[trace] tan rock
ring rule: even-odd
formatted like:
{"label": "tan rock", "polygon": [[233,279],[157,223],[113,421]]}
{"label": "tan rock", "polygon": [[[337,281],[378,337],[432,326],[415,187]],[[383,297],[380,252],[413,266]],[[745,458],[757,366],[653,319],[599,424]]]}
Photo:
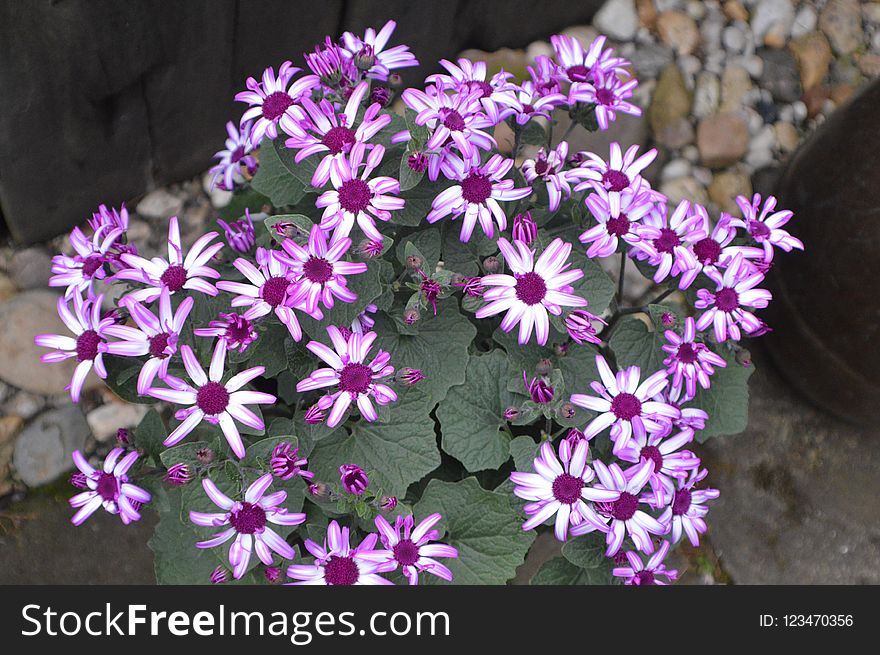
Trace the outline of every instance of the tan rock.
{"label": "tan rock", "polygon": [[671,205],[676,205],[685,199],[697,204],[706,205],[709,199],[705,188],[697,180],[692,177],[679,177],[663,182],[660,188],[661,193],[665,195]]}
{"label": "tan rock", "polygon": [[839,106],[848,101],[854,94],[858,87],[854,84],[839,84],[831,89],[831,98],[834,103]]}
{"label": "tan rock", "polygon": [[652,130],[656,133],[681,118],[685,118],[689,115],[692,102],[692,97],[688,90],[683,76],[677,65],[671,64],[664,69],[656,86],[648,112],[648,120]]}
{"label": "tan rock", "polygon": [[752,90],[753,86],[750,75],[746,69],[737,65],[728,65],[723,72],[721,80],[721,103],[720,107],[721,111],[734,111],[742,108],[745,104],[745,100],[748,93]]}
{"label": "tan rock", "polygon": [[7,300],[16,294],[17,290],[16,286],[9,276],[4,273],[0,273],[0,302]]}
{"label": "tan rock", "polygon": [[785,122],[778,122],[774,124],[774,131],[776,138],[776,146],[782,153],[789,153],[795,150],[799,143],[799,136],[797,130],[793,124]]}
{"label": "tan rock", "polygon": [[663,42],[672,48],[680,55],[689,55],[695,50],[700,41],[700,33],[696,23],[686,12],[671,10],[662,13],[658,16],[656,27]]}
{"label": "tan rock", "polygon": [[726,0],[723,5],[723,11],[726,17],[731,20],[749,21],[749,13],[747,10],[739,0]]}
{"label": "tan rock", "polygon": [[880,55],[871,53],[861,54],[857,59],[857,63],[859,68],[864,75],[872,78],[880,76]]}
{"label": "tan rock", "polygon": [[741,160],[747,151],[749,144],[749,132],[747,123],[739,114],[732,112],[721,112],[708,117],[700,122],[697,131],[697,145],[702,163],[711,168],[721,168],[729,166]]}
{"label": "tan rock", "polygon": [[793,40],[789,46],[798,61],[802,85],[805,90],[809,90],[822,82],[828,71],[832,58],[831,48],[826,37],[821,32],[812,32]]}
{"label": "tan rock", "polygon": [[730,170],[721,172],[715,175],[708,189],[709,198],[718,206],[719,210],[736,215],[740,214],[735,198],[740,195],[751,197],[752,189],[750,177],[742,171],[735,169]]}
{"label": "tan rock", "polygon": [[861,10],[858,0],[829,0],[822,11],[819,18],[819,27],[828,37],[835,52],[839,54],[848,54],[856,50],[862,43],[863,36],[861,22]]}
{"label": "tan rock", "polygon": [[655,26],[657,18],[657,11],[653,0],[636,0],[636,9],[640,24],[649,29],[653,29]]}

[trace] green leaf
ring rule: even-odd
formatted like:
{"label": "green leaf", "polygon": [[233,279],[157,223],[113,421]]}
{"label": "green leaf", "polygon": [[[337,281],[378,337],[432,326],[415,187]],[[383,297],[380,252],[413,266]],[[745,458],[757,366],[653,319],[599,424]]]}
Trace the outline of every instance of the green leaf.
{"label": "green leaf", "polygon": [[441,425],[443,450],[457,459],[471,472],[499,468],[510,456],[510,436],[503,428],[507,425],[503,416],[505,409],[511,406],[518,406],[522,400],[506,389],[510,373],[507,357],[503,351],[496,349],[487,354],[471,357],[468,363],[464,384],[452,388],[438,407],[437,416]]}
{"label": "green leaf", "polygon": [[606,585],[611,584],[610,576],[597,570],[581,568],[573,564],[563,557],[557,557],[545,562],[540,569],[530,581],[530,585]]}
{"label": "green leaf", "polygon": [[602,569],[607,568],[610,560],[605,555],[606,544],[602,533],[591,533],[578,537],[572,537],[563,545],[562,554],[571,563],[583,569]]}
{"label": "green leaf", "polygon": [[652,374],[665,368],[662,361],[667,355],[660,347],[666,343],[662,330],[649,331],[645,323],[637,318],[627,318],[621,320],[612,335],[609,344],[616,356],[618,367],[636,366],[640,367],[643,380]]}
{"label": "green leaf", "polygon": [[149,456],[154,458],[158,462],[160,454],[164,448],[163,443],[168,434],[168,432],[162,419],[158,412],[154,409],[150,409],[145,415],[137,427],[134,431],[133,439],[133,444],[137,449],[142,450]]}
{"label": "green leaf", "polygon": [[696,397],[688,406],[701,408],[709,414],[705,429],[696,433],[697,441],[702,442],[713,436],[738,434],[746,429],[748,422],[749,397],[748,380],[754,371],[754,365],[746,367],[738,363],[731,352],[720,353],[727,362],[726,368],[716,368],[714,375],[710,377],[711,386],[707,391],[698,386]]}
{"label": "green leaf", "polygon": [[[294,163],[294,151],[287,149],[284,145],[284,137],[280,137],[274,141],[267,138],[262,141],[260,149],[260,165],[251,183],[254,190],[269,198],[275,207],[280,207],[297,204],[306,192],[311,173],[304,184],[300,176],[303,165]],[[308,187],[311,192],[316,191]]]}
{"label": "green leaf", "polygon": [[452,185],[450,181],[444,179],[436,182],[432,182],[424,177],[419,184],[409,190],[400,192],[400,197],[404,198],[405,204],[403,209],[392,212],[391,221],[396,224],[412,227],[420,226],[430,211],[434,198],[444,189]]}
{"label": "green leaf", "polygon": [[538,120],[531,120],[523,126],[520,138],[521,143],[527,145],[546,146],[547,142],[547,132]]}
{"label": "green leaf", "polygon": [[210,441],[205,440],[193,441],[188,442],[172,447],[161,452],[160,459],[163,465],[168,468],[177,463],[182,463],[187,465],[192,470],[203,466],[199,460],[197,454],[200,450],[209,448],[215,452],[215,461],[221,459],[226,449],[221,444],[219,437]]}
{"label": "green leaf", "polygon": [[447,269],[468,276],[474,276],[480,274],[482,261],[485,257],[497,253],[498,249],[494,240],[489,240],[481,230],[476,230],[468,242],[460,242],[460,224],[447,222],[443,225],[442,258]]}
{"label": "green leaf", "polygon": [[108,374],[104,382],[115,394],[125,401],[137,404],[153,404],[157,402],[155,398],[148,396],[139,396],[136,389],[136,380],[144,362],[138,358],[113,356],[104,354],[103,361]]}
{"label": "green leaf", "polygon": [[437,227],[431,227],[424,230],[419,231],[402,238],[396,246],[396,253],[399,262],[405,266],[407,257],[414,254],[423,260],[422,271],[429,275],[434,271],[440,258],[440,235]]}
{"label": "green leaf", "polygon": [[523,532],[519,514],[511,505],[510,496],[482,489],[476,479],[471,477],[458,482],[430,481],[421,499],[414,507],[415,518],[420,519],[438,511],[443,517],[435,529],[447,533],[441,540],[457,548],[460,557],[443,561],[453,572],[456,584],[504,584],[515,576],[517,567],[524,561],[525,556],[535,537],[534,532]]}
{"label": "green leaf", "polygon": [[459,313],[455,298],[439,301],[436,317],[427,312],[413,327],[413,334],[399,334],[393,320],[384,313],[377,314],[375,329],[378,335],[377,347],[392,353],[392,362],[398,372],[405,367],[420,369],[427,377],[417,384],[435,404],[445,398],[450,388],[465,381],[465,369],[469,360],[468,349],[476,334],[476,329],[470,321]]}
{"label": "green leaf", "polygon": [[587,311],[600,316],[608,307],[616,292],[615,284],[608,275],[595,260],[587,258],[582,247],[574,247],[569,258],[572,268],[580,268],[584,273],[584,277],[572,285],[575,294],[587,299],[588,303]]}
{"label": "green leaf", "polygon": [[365,469],[375,481],[392,495],[403,497],[408,486],[436,468],[440,463],[440,454],[437,448],[434,421],[429,417],[433,404],[427,394],[416,386],[399,391],[399,400],[388,407],[388,421],[370,423],[361,419],[354,424],[350,435],[343,432],[324,439],[317,444],[311,454],[310,467],[319,479],[330,481],[338,479],[338,466],[347,463],[357,463]]}
{"label": "green leaf", "polygon": [[399,172],[400,191],[405,192],[416,187],[424,177],[425,171],[415,171],[408,165],[408,159],[412,152],[408,148],[403,154],[400,161]]}
{"label": "green leaf", "polygon": [[525,435],[520,435],[511,440],[510,445],[510,452],[513,457],[516,470],[520,472],[532,472],[534,459],[536,458],[540,446],[531,436]]}
{"label": "green leaf", "polygon": [[248,368],[259,366],[265,367],[264,377],[275,377],[287,367],[286,342],[293,341],[286,326],[275,320],[274,315],[269,320],[264,319],[265,330],[261,332],[260,337],[242,353],[233,350],[228,353],[228,360],[230,364],[242,364],[246,363]]}
{"label": "green leaf", "polygon": [[281,245],[287,237],[280,235],[273,227],[280,223],[291,223],[298,232],[293,238],[300,241],[305,242],[309,236],[314,223],[309,217],[301,214],[280,214],[266,218],[263,222],[264,226],[273,240]]}

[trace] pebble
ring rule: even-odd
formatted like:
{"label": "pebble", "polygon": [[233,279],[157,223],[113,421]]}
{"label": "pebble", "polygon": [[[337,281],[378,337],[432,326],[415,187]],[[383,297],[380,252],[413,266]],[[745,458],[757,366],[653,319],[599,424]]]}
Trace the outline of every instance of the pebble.
{"label": "pebble", "polygon": [[722,35],[724,27],[724,20],[718,15],[713,15],[701,23],[700,29],[704,50],[710,53],[716,52],[720,50],[722,41]]}
{"label": "pebble", "polygon": [[753,88],[749,72],[740,66],[731,64],[726,67],[721,79],[721,103],[720,107],[722,111],[732,111],[738,109],[746,104],[745,99],[747,95]]}
{"label": "pebble", "polygon": [[717,76],[707,71],[703,71],[698,75],[696,80],[693,104],[693,115],[698,118],[703,118],[712,114],[718,110],[720,103],[721,91],[720,80]]}
{"label": "pebble", "polygon": [[780,39],[783,43],[788,35],[795,15],[794,8],[790,0],[759,0],[751,15],[751,27],[757,43],[763,43],[771,46],[780,47]]}
{"label": "pebble", "polygon": [[798,10],[794,19],[791,32],[792,37],[795,38],[802,36],[815,30],[818,22],[818,16],[815,8],[807,4],[803,4]]}
{"label": "pebble", "polygon": [[14,450],[15,438],[23,425],[23,421],[20,417],[14,416],[2,416],[0,419],[0,498],[12,491],[12,486],[10,465],[12,461]]}
{"label": "pebble", "polygon": [[726,0],[723,4],[723,10],[726,17],[731,20],[748,21],[749,17],[749,14],[743,4],[737,0]]}
{"label": "pebble", "polygon": [[115,436],[119,428],[132,428],[138,425],[148,409],[147,405],[140,405],[118,402],[111,402],[100,406],[88,413],[86,418],[92,433],[97,441],[104,442]]}
{"label": "pebble", "polygon": [[633,65],[636,75],[639,79],[652,78],[656,78],[664,68],[673,62],[674,58],[672,50],[669,48],[660,44],[653,43],[642,47],[635,48],[629,56],[629,58]]}
{"label": "pebble", "polygon": [[[15,393],[3,404],[2,409],[3,414],[20,416],[23,420],[28,420],[40,412],[46,406],[46,401],[44,397],[39,395],[33,394],[23,390],[20,390]],[[71,402],[69,396],[66,396],[67,402]]]}
{"label": "pebble", "polygon": [[682,148],[681,153],[682,157],[692,163],[698,162],[699,158],[699,151],[696,145],[692,144]]}
{"label": "pebble", "polygon": [[748,152],[745,159],[746,163],[754,169],[759,169],[768,165],[773,162],[773,148],[776,142],[775,129],[770,125],[766,125],[758,134],[754,136],[749,146]]}
{"label": "pebble", "polygon": [[702,0],[689,0],[686,9],[689,16],[697,21],[702,20],[705,16],[707,12],[706,5]]}
{"label": "pebble", "polygon": [[717,75],[720,75],[723,71],[727,57],[726,53],[722,50],[717,50],[709,53],[706,57],[704,63],[704,69]]}
{"label": "pebble", "polygon": [[535,41],[528,45],[526,49],[526,56],[531,62],[539,56],[554,56],[554,51],[549,42],[543,41]]}
{"label": "pebble", "polygon": [[791,104],[794,114],[794,120],[797,122],[804,121],[807,117],[807,108],[803,101],[799,100]]}
{"label": "pebble", "polygon": [[0,272],[0,302],[7,300],[12,297],[17,293],[17,288],[15,284],[7,274]]}
{"label": "pebble", "polygon": [[712,168],[722,168],[733,164],[740,160],[747,151],[749,144],[749,131],[746,123],[741,116],[733,112],[720,112],[701,120],[697,130],[697,146],[699,150],[701,162],[706,166]]}
{"label": "pebble", "polygon": [[83,447],[89,434],[89,427],[79,407],[71,406],[49,411],[40,415],[23,430],[16,441],[13,462],[17,475],[27,486],[34,487],[50,482],[73,467],[72,452]]}
{"label": "pebble", "polygon": [[827,39],[821,32],[811,32],[791,41],[789,46],[797,60],[799,66],[802,88],[809,90],[821,83],[828,72],[832,57],[832,51]]}
{"label": "pebble", "polygon": [[676,150],[694,142],[694,130],[690,121],[686,118],[681,117],[675,120],[655,132],[655,138],[657,142],[671,149]]}
{"label": "pebble", "polygon": [[820,28],[828,37],[832,47],[836,53],[845,55],[853,52],[860,46],[862,41],[861,12],[858,0],[829,0],[820,14],[819,21]]}
{"label": "pebble", "polygon": [[678,66],[671,64],[664,69],[656,87],[648,112],[648,121],[655,134],[660,132],[663,128],[681,118],[686,118],[689,114],[691,107],[691,96],[686,86],[684,78]]}
{"label": "pebble", "polygon": [[671,205],[676,205],[685,199],[698,204],[704,205],[708,203],[708,197],[705,187],[692,177],[681,177],[666,181],[661,184],[660,190],[667,198]]}
{"label": "pebble", "polygon": [[648,29],[653,29],[655,25],[657,17],[657,11],[653,0],[636,0],[636,8],[638,19],[641,25]]}
{"label": "pebble", "polygon": [[794,151],[797,147],[799,143],[799,136],[797,130],[793,124],[785,122],[778,122],[774,124],[774,131],[776,139],[775,146],[783,153],[789,153]]}
{"label": "pebble", "polygon": [[11,279],[19,289],[25,290],[46,288],[51,274],[51,257],[45,249],[38,247],[31,247],[15,252],[11,259],[10,270]]}
{"label": "pebble", "polygon": [[161,188],[150,192],[137,204],[136,209],[137,213],[141,216],[148,219],[164,219],[178,214],[183,208],[183,200],[179,197],[170,193],[167,189]]}
{"label": "pebble", "polygon": [[638,25],[638,17],[636,12],[634,0],[608,0],[595,15],[593,22],[596,28],[602,33],[613,39],[624,41],[631,40],[635,35]]}
{"label": "pebble", "polygon": [[[762,99],[757,102],[754,107],[756,113],[760,116],[763,123],[773,123],[779,118],[779,110],[775,104],[771,101],[764,100]],[[751,130],[751,122],[750,124],[750,132]]]}
{"label": "pebble", "polygon": [[752,189],[750,178],[745,172],[735,169],[731,169],[715,175],[708,189],[708,194],[711,200],[718,206],[719,210],[736,215],[740,214],[735,198],[740,195],[751,197]]}
{"label": "pebble", "polygon": [[782,102],[789,103],[797,101],[801,94],[800,75],[796,59],[792,53],[787,50],[762,49],[759,53],[763,61],[763,70],[760,80],[760,85],[771,92],[775,99]]}
{"label": "pebble", "polygon": [[875,24],[880,24],[880,2],[866,2],[862,4],[862,14],[865,21]]}
{"label": "pebble", "polygon": [[857,59],[858,67],[865,75],[872,78],[880,76],[880,55],[871,53],[867,53],[860,55]]}
{"label": "pebble", "polygon": [[[4,326],[0,334],[0,379],[16,387],[38,394],[49,394],[62,392],[71,379],[77,358],[71,358],[59,363],[42,364],[38,358],[49,349],[35,346],[33,338],[38,334],[56,334],[69,335],[69,331],[58,316],[56,307],[57,295],[47,290],[29,290],[0,303],[0,325]],[[97,383],[97,377],[91,374],[86,385]]]}
{"label": "pebble", "polygon": [[680,159],[675,159],[666,164],[661,173],[661,181],[666,181],[681,177],[685,177],[691,174],[693,166],[687,159],[679,158]]}
{"label": "pebble", "polygon": [[739,53],[743,52],[746,46],[746,38],[744,30],[735,24],[725,28],[722,34],[722,41],[725,48],[730,52],[735,53]]}
{"label": "pebble", "polygon": [[674,10],[661,13],[657,18],[656,27],[661,39],[666,45],[672,47],[680,56],[692,54],[700,42],[700,32],[694,19],[685,12]]}
{"label": "pebble", "polygon": [[710,169],[703,167],[695,167],[692,172],[692,175],[695,180],[704,187],[707,187],[711,182],[713,178],[713,175]]}

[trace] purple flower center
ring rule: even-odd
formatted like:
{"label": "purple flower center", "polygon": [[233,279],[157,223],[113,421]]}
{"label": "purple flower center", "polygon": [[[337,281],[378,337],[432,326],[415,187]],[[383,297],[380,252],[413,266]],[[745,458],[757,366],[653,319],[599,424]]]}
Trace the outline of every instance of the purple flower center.
{"label": "purple flower center", "polygon": [[546,159],[538,159],[535,164],[535,171],[538,175],[543,176],[550,168],[550,167]]}
{"label": "purple flower center", "polygon": [[677,357],[679,361],[685,364],[690,364],[696,362],[698,358],[697,353],[692,343],[686,342],[680,345],[677,352]]}
{"label": "purple flower center", "polygon": [[611,89],[605,88],[599,88],[596,93],[596,98],[600,104],[605,106],[609,106],[615,103],[616,97],[614,93]]}
{"label": "purple flower center", "polygon": [[748,222],[748,230],[751,236],[757,240],[763,239],[769,236],[771,232],[767,225],[757,220],[753,220]]}
{"label": "purple flower center", "polygon": [[294,103],[293,99],[286,93],[282,91],[276,91],[265,98],[263,102],[262,109],[263,116],[270,121],[275,121]]}
{"label": "purple flower center", "polygon": [[353,585],[359,580],[359,570],[356,564],[351,557],[346,557],[332,556],[324,567],[324,577],[327,584],[335,586],[348,586]]}
{"label": "purple flower center", "polygon": [[358,363],[350,363],[345,365],[340,374],[338,387],[343,391],[346,391],[352,394],[361,394],[367,392],[372,381],[372,371],[368,366]]}
{"label": "purple flower center", "polygon": [[236,163],[240,161],[243,157],[245,153],[244,146],[239,146],[231,153],[230,158],[230,163]]}
{"label": "purple flower center", "polygon": [[715,264],[721,256],[721,245],[712,238],[708,237],[697,242],[693,248],[698,261],[705,265]]}
{"label": "purple flower center", "polygon": [[492,183],[488,176],[480,173],[471,173],[461,182],[462,196],[468,202],[474,204],[481,204],[491,196],[492,188]]}
{"label": "purple flower center", "polygon": [[611,503],[610,514],[614,519],[624,521],[631,519],[637,510],[638,506],[638,498],[632,494],[626,492],[622,492],[619,498]]}
{"label": "purple flower center", "polygon": [[642,405],[639,399],[635,395],[624,392],[619,394],[612,400],[611,407],[611,411],[618,419],[625,420],[630,420],[641,414]]}
{"label": "purple flower center", "polygon": [[615,170],[607,170],[602,177],[602,182],[606,189],[613,192],[621,192],[629,186],[630,181],[627,175],[621,171]]}
{"label": "purple flower center", "polygon": [[372,194],[368,185],[364,180],[357,179],[345,181],[338,191],[339,201],[343,209],[351,213],[357,214],[367,208],[372,198]]}
{"label": "purple flower center", "polygon": [[572,82],[585,82],[589,80],[590,76],[590,69],[583,65],[575,65],[570,67],[566,71],[567,75]]}
{"label": "purple flower center", "polygon": [[654,572],[650,570],[643,570],[635,573],[634,578],[640,586],[648,586],[655,585],[655,579]]}
{"label": "purple flower center", "polygon": [[663,463],[663,456],[659,449],[655,446],[646,446],[641,449],[640,456],[642,458],[647,459],[652,461],[654,465],[654,471],[658,472],[662,469]]}
{"label": "purple flower center", "polygon": [[308,280],[314,283],[322,284],[330,280],[333,274],[333,265],[329,263],[326,259],[312,256],[307,260],[303,266],[303,273]]}
{"label": "purple flower center", "polygon": [[481,97],[490,97],[494,90],[490,83],[483,81],[473,80],[468,83],[470,89],[479,89],[481,92]]}
{"label": "purple flower center", "polygon": [[675,493],[672,505],[672,513],[679,516],[685,514],[690,508],[692,501],[692,494],[690,490],[686,489],[678,489]]}
{"label": "purple flower center", "polygon": [[265,511],[260,505],[244,502],[240,509],[230,513],[229,520],[233,528],[240,534],[253,534],[262,531],[266,524],[266,515]]}
{"label": "purple flower center", "polygon": [[626,215],[622,213],[617,217],[610,217],[606,223],[606,229],[610,236],[620,237],[626,235],[629,231],[631,223]]}
{"label": "purple flower center", "polygon": [[732,288],[724,288],[715,293],[715,304],[718,309],[724,312],[733,312],[739,305],[739,297],[737,292]]}
{"label": "purple flower center", "polygon": [[346,151],[348,147],[356,141],[355,130],[342,126],[338,126],[331,129],[323,136],[322,143],[327,146],[332,154],[338,154]]}
{"label": "purple flower center", "polygon": [[516,297],[527,305],[534,305],[540,303],[546,295],[547,289],[544,279],[535,272],[529,272],[518,276],[515,288]]}
{"label": "purple flower center", "polygon": [[265,281],[261,288],[261,295],[264,301],[273,307],[277,307],[283,304],[286,299],[288,289],[290,285],[290,281],[283,277],[271,277]]}
{"label": "purple flower center", "polygon": [[251,336],[252,327],[249,320],[240,318],[231,321],[226,324],[224,336],[229,340],[236,342],[242,342],[248,340]]}
{"label": "purple flower center", "polygon": [[182,289],[187,280],[187,273],[185,268],[180,265],[170,265],[160,277],[162,284],[168,288],[170,292],[175,292]]}
{"label": "purple flower center", "polygon": [[119,490],[117,478],[111,473],[102,472],[97,482],[96,491],[101,498],[105,501],[115,501],[118,495]]}
{"label": "purple flower center", "polygon": [[532,104],[524,103],[522,106],[522,113],[526,115],[532,114],[534,111],[534,107]]}
{"label": "purple flower center", "polygon": [[571,504],[577,501],[580,497],[581,491],[584,485],[583,480],[568,473],[563,473],[555,478],[552,484],[552,492],[555,499],[564,504]]}
{"label": "purple flower center", "polygon": [[465,129],[465,123],[463,118],[459,112],[453,109],[448,109],[445,114],[442,121],[444,126],[451,131],[461,131]]}
{"label": "purple flower center", "polygon": [[96,331],[92,330],[85,330],[77,339],[76,344],[77,360],[80,362],[95,359],[98,353],[98,347],[102,340]]}
{"label": "purple flower center", "polygon": [[165,351],[168,345],[170,334],[166,332],[163,332],[155,335],[149,338],[149,354],[153,357],[163,359],[169,356]]}
{"label": "purple flower center", "polygon": [[658,251],[662,253],[673,253],[675,247],[680,245],[681,242],[676,232],[669,228],[662,228],[660,231],[660,236],[654,240],[654,244]]}
{"label": "purple flower center", "polygon": [[413,565],[419,560],[419,549],[411,539],[403,539],[392,548],[395,559],[403,566]]}
{"label": "purple flower center", "polygon": [[97,255],[90,256],[84,261],[82,269],[83,277],[90,278],[104,265],[104,257]]}
{"label": "purple flower center", "polygon": [[219,414],[225,410],[229,403],[230,396],[229,393],[223,385],[217,382],[210,381],[198,389],[196,402],[198,407],[207,415],[212,416]]}

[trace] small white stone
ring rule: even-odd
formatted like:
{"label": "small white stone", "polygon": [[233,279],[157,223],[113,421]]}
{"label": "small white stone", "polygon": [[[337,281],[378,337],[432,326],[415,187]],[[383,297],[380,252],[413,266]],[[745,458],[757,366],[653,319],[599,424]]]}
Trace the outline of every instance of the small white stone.
{"label": "small white stone", "polygon": [[730,52],[737,53],[741,53],[745,49],[746,41],[745,34],[740,28],[735,25],[731,25],[724,29],[722,39],[724,47]]}
{"label": "small white stone", "polygon": [[679,158],[671,161],[664,167],[661,173],[661,180],[665,181],[690,175],[692,170],[692,164],[687,159]]}
{"label": "small white stone", "polygon": [[806,105],[803,101],[798,100],[792,104],[792,106],[794,113],[794,117],[795,121],[802,121],[807,118],[808,112]]}
{"label": "small white stone", "polygon": [[118,402],[112,402],[101,406],[88,413],[86,419],[96,440],[103,442],[116,435],[118,429],[136,427],[147,411],[147,406]]}
{"label": "small white stone", "polygon": [[178,214],[183,209],[183,200],[171,193],[166,188],[161,188],[150,192],[138,203],[136,210],[139,215],[149,219],[164,219]]}
{"label": "small white stone", "polygon": [[596,14],[593,21],[596,28],[602,33],[613,39],[624,41],[629,41],[635,36],[639,23],[634,0],[608,0]]}
{"label": "small white stone", "polygon": [[796,13],[792,27],[791,34],[794,39],[814,31],[816,28],[818,17],[814,8],[808,4],[804,4]]}

